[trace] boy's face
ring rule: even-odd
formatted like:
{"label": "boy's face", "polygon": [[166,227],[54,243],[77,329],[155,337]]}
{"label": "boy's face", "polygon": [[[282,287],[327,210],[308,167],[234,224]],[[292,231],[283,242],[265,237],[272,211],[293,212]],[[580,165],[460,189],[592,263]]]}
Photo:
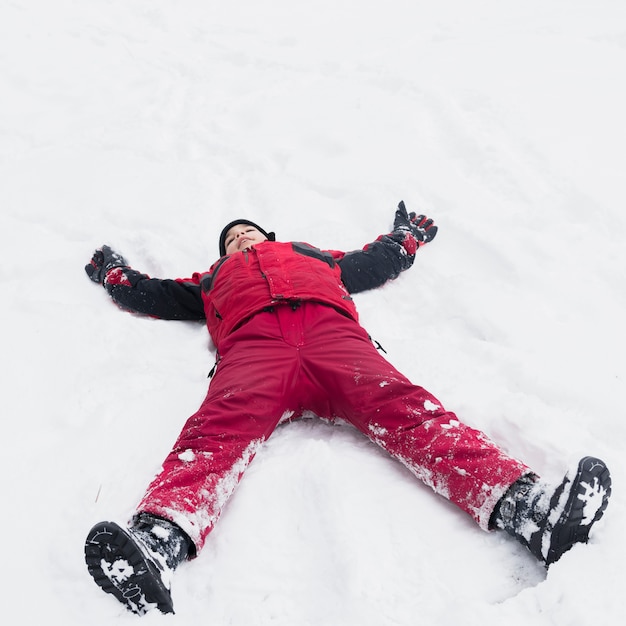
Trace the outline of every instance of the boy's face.
{"label": "boy's face", "polygon": [[237,224],[228,230],[224,241],[225,245],[226,254],[230,254],[247,249],[255,244],[266,240],[268,238],[254,227],[246,224]]}

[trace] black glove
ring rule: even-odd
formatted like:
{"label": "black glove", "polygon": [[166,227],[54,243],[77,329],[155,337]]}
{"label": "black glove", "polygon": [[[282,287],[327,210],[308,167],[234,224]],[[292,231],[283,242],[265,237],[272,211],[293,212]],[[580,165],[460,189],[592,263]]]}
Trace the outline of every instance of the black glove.
{"label": "black glove", "polygon": [[395,214],[394,225],[394,233],[410,233],[415,239],[418,248],[431,241],[436,236],[438,229],[433,220],[423,215],[417,215],[413,212],[407,214],[407,211],[403,201],[401,201]]}
{"label": "black glove", "polygon": [[108,245],[104,245],[95,251],[89,264],[85,265],[85,270],[90,279],[96,283],[103,284],[104,279],[108,271],[116,267],[128,267],[128,264],[124,257],[114,251]]}

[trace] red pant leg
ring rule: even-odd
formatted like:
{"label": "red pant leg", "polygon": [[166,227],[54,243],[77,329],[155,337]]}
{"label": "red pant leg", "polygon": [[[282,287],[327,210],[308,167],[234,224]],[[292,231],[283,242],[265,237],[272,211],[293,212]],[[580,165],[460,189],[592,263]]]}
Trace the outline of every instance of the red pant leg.
{"label": "red pant leg", "polygon": [[199,551],[258,448],[270,435],[285,413],[295,408],[290,392],[294,387],[297,360],[296,349],[283,341],[275,314],[261,313],[231,335],[221,347],[221,358],[207,395],[199,410],[189,418],[171,452],[164,461],[162,469],[150,485],[137,510],[152,513],[174,521],[188,534]]}
{"label": "red pant leg", "polygon": [[259,314],[229,337],[222,347],[222,358],[206,398],[198,412],[188,420],[173,450],[164,462],[163,469],[150,486],[138,509],[172,519],[188,533],[199,550],[258,447],[271,434],[283,415],[309,408],[321,416],[345,418],[400,460],[430,486],[469,513],[485,528],[494,505],[511,483],[530,470],[521,463],[507,456],[481,433],[462,424],[425,390],[412,384],[376,352],[361,326],[328,307],[309,303],[294,312],[286,306],[275,313]]}
{"label": "red pant leg", "polygon": [[513,482],[531,470],[527,466],[507,455],[483,433],[460,422],[454,413],[446,411],[438,400],[426,390],[413,384],[382,357],[359,325],[330,309],[317,306],[317,311],[305,313],[312,318],[307,325],[306,344],[301,353],[308,378],[317,381],[320,398],[323,393],[328,405],[320,403],[312,409],[322,415],[341,417],[354,425],[405,465],[426,484],[470,514],[482,528],[487,529],[490,517],[496,504]]}

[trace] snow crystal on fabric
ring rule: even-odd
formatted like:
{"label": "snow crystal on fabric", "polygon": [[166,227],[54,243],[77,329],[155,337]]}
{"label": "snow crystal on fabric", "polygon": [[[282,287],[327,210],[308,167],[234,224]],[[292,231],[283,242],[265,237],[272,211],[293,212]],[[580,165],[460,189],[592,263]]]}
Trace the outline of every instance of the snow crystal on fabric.
{"label": "snow crystal on fabric", "polygon": [[[382,437],[383,437],[388,433],[387,429],[379,425],[373,424],[369,425],[369,429],[372,434],[375,438]],[[382,444],[382,442],[378,441],[379,444]]]}
{"label": "snow crystal on fabric", "polygon": [[438,405],[427,399],[424,403],[424,408],[428,411],[435,411],[440,409],[441,407]]}
{"label": "snow crystal on fabric", "polygon": [[195,460],[196,456],[194,452],[190,449],[187,449],[182,453],[178,455],[178,458],[182,461],[187,462],[191,462]]}

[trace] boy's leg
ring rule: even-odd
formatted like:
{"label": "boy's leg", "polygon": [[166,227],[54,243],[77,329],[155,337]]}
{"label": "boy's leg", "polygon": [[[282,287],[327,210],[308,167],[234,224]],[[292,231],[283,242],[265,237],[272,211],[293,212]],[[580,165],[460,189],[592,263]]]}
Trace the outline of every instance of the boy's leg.
{"label": "boy's leg", "polygon": [[426,390],[413,384],[382,357],[374,347],[363,329],[347,318],[322,308],[318,313],[318,329],[326,328],[315,341],[311,332],[303,356],[309,379],[316,380],[329,405],[315,407],[320,414],[341,417],[351,423],[404,464],[424,482],[471,515],[483,529],[487,529],[492,511],[511,485],[530,470],[526,465],[506,454],[483,433],[460,422],[454,413],[446,411],[438,400]]}
{"label": "boy's leg", "polygon": [[285,344],[273,314],[262,312],[224,341],[221,358],[207,395],[199,410],[189,418],[160,472],[151,483],[137,508],[138,512],[151,513],[173,521],[185,531],[199,551],[226,503],[261,444],[269,437],[282,417],[290,407],[289,390],[292,386],[295,365],[294,348]]}

